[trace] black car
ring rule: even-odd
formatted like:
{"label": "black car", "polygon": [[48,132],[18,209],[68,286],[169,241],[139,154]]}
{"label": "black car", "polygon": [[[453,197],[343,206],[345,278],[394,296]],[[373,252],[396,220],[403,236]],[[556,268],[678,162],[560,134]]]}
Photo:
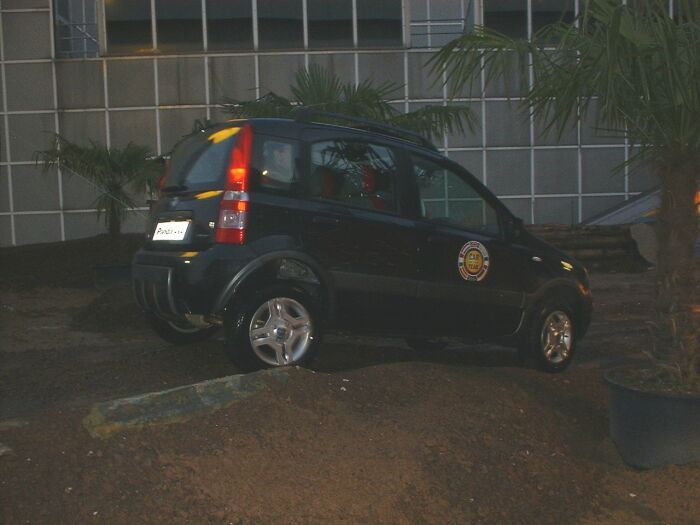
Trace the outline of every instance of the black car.
{"label": "black car", "polygon": [[519,220],[469,172],[440,154],[427,140],[403,131],[348,118],[348,127],[316,121],[320,117],[307,113],[297,119],[255,119],[228,121],[188,136],[175,147],[161,185],[161,196],[150,212],[146,243],[133,260],[133,291],[157,333],[173,344],[204,340],[222,326],[231,358],[244,370],[308,363],[318,348],[321,333],[328,330],[400,336],[419,349],[439,348],[447,336],[474,341],[491,341],[514,346],[547,371],[561,371],[571,362],[577,341],[585,334],[591,318],[592,304],[586,270],[578,262],[528,233]]}

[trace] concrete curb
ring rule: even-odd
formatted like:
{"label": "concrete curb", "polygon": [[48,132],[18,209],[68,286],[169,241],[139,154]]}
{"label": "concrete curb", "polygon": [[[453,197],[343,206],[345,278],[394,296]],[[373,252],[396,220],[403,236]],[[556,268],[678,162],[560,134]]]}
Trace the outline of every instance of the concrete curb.
{"label": "concrete curb", "polygon": [[115,433],[131,429],[136,429],[155,424],[181,422],[203,413],[209,413],[225,407],[233,402],[244,399],[268,389],[272,382],[287,382],[292,374],[312,373],[295,367],[264,370],[247,374],[234,375],[161,391],[95,404],[83,421],[83,425],[93,438],[106,438]]}

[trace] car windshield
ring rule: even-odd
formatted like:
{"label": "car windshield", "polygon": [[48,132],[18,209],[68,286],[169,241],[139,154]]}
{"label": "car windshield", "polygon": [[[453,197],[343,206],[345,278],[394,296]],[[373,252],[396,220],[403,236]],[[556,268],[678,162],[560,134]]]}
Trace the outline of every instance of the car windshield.
{"label": "car windshield", "polygon": [[166,191],[170,188],[179,190],[208,188],[223,186],[224,174],[229,161],[231,149],[241,128],[237,127],[227,127],[213,132],[205,130],[182,141],[175,149],[170,160],[168,172],[164,185]]}

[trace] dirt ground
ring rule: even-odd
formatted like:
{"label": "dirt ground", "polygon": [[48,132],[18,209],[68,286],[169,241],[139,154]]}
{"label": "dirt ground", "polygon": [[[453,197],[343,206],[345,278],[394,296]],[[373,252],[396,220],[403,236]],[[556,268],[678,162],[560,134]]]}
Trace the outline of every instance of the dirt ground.
{"label": "dirt ground", "polygon": [[237,373],[224,354],[220,340],[182,347],[167,346],[150,332],[125,286],[99,291],[93,286],[92,265],[126,262],[138,239],[125,236],[118,244],[101,238],[61,245],[0,250],[0,517],[1,523],[216,524],[324,523],[595,524],[700,524],[700,463],[639,472],[623,465],[608,435],[607,402],[601,374],[605,368],[639,358],[649,343],[645,323],[649,318],[653,273],[591,275],[596,309],[592,328],[580,346],[576,362],[564,375],[546,375],[520,366],[511,350],[484,345],[468,347],[454,342],[447,350],[425,356],[409,349],[401,340],[329,335],[312,372],[293,374],[291,380],[222,410],[184,422],[127,432],[105,440],[91,438],[81,424],[93,403]]}

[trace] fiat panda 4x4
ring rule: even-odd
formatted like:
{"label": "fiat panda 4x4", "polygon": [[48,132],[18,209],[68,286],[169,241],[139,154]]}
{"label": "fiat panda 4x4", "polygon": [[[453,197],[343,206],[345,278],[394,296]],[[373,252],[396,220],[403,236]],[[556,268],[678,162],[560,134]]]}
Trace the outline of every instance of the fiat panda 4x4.
{"label": "fiat panda 4x4", "polygon": [[150,212],[145,245],[134,257],[133,292],[158,335],[173,343],[202,341],[223,326],[229,356],[243,369],[307,364],[317,352],[322,332],[329,330],[403,337],[417,349],[439,348],[447,337],[512,345],[546,371],[562,371],[571,361],[578,342],[589,326],[592,305],[586,269],[575,260],[528,233],[517,218],[468,171],[440,154],[427,140],[393,128],[352,120],[349,127],[320,122],[308,113],[297,119],[252,119],[231,121],[202,130],[183,139],[174,149],[161,185],[161,196]]}

